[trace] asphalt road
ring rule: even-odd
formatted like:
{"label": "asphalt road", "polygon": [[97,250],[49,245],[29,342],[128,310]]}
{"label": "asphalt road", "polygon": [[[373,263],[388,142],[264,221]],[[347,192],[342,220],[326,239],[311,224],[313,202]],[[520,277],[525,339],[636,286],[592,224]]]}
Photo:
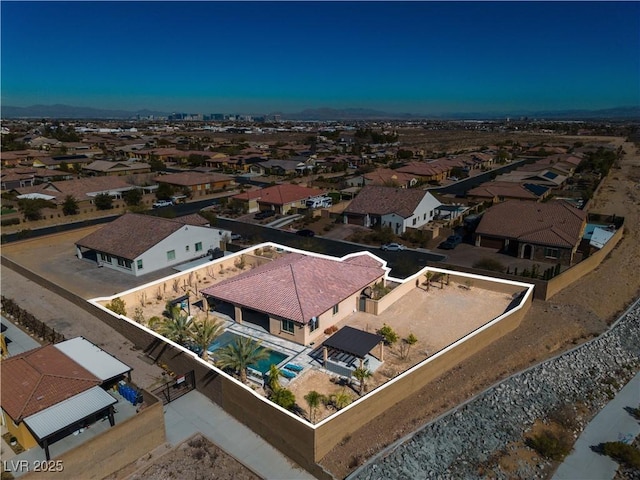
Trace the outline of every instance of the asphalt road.
{"label": "asphalt road", "polygon": [[587,426],[574,445],[574,450],[563,462],[557,470],[551,480],[609,480],[613,478],[618,467],[617,463],[607,456],[594,452],[591,447],[605,442],[620,441],[630,444],[640,432],[640,422],[631,416],[625,408],[638,408],[640,400],[640,374],[637,374],[593,419]]}

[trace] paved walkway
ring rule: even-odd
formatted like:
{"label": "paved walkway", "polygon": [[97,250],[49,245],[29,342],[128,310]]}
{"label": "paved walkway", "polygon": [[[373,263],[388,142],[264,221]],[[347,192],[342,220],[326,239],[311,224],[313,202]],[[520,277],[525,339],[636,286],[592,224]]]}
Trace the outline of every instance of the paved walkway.
{"label": "paved walkway", "polygon": [[165,406],[165,424],[167,441],[174,446],[188,438],[196,432],[200,432],[231,455],[260,475],[267,479],[286,480],[302,480],[315,478],[307,472],[296,466],[277,450],[245,426],[226,413],[222,409],[199,392],[193,391]]}
{"label": "paved walkway", "polygon": [[638,408],[640,400],[640,374],[637,374],[593,419],[587,426],[578,439],[571,454],[564,460],[551,480],[608,480],[613,478],[619,464],[607,456],[592,452],[591,447],[604,442],[615,441],[624,441],[629,444],[640,432],[640,422],[635,419],[626,411],[625,407]]}

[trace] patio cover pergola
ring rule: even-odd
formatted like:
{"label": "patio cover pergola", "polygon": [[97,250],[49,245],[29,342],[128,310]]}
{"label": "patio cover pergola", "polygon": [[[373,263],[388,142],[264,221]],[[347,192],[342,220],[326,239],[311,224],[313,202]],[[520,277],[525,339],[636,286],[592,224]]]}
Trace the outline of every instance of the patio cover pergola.
{"label": "patio cover pergola", "polygon": [[380,345],[380,361],[384,361],[384,337],[348,326],[344,326],[323,343],[323,360],[325,367],[328,359],[328,349],[331,348],[353,355],[360,359],[360,368],[362,368],[364,358],[376,345]]}

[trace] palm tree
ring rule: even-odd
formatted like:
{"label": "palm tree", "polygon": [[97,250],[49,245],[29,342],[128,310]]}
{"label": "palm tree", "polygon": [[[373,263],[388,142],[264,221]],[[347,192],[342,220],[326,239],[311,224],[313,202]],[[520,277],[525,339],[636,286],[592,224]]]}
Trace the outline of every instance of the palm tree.
{"label": "palm tree", "polygon": [[348,405],[352,402],[352,397],[344,389],[339,392],[331,396],[331,401],[338,411]]}
{"label": "palm tree", "polygon": [[190,328],[192,321],[187,315],[179,311],[173,310],[170,318],[157,319],[159,321],[151,322],[149,326],[163,336],[181,345],[190,337]]}
{"label": "palm tree", "polygon": [[276,365],[272,364],[270,367],[268,375],[267,385],[272,392],[276,392],[277,390],[281,388],[279,381],[279,378],[283,376],[282,372]]}
{"label": "palm tree", "polygon": [[359,367],[354,370],[352,375],[359,381],[360,386],[359,390],[359,394],[362,396],[364,392],[365,388],[365,383],[367,379],[371,378],[372,374],[367,368]]}
{"label": "palm tree", "polygon": [[216,352],[217,356],[217,363],[223,368],[230,368],[239,373],[240,381],[246,384],[247,378],[246,368],[250,365],[269,357],[269,352],[265,349],[261,348],[261,341],[255,341],[248,337],[240,337],[230,344]]}
{"label": "palm tree", "polygon": [[312,389],[308,394],[304,396],[304,398],[309,406],[310,412],[311,421],[315,423],[315,414],[320,403],[323,399],[323,395]]}
{"label": "palm tree", "polygon": [[202,350],[201,355],[201,359],[207,359],[207,354],[209,346],[222,334],[223,325],[215,316],[213,320],[207,318],[200,322],[193,322],[190,324],[189,337],[193,344]]}

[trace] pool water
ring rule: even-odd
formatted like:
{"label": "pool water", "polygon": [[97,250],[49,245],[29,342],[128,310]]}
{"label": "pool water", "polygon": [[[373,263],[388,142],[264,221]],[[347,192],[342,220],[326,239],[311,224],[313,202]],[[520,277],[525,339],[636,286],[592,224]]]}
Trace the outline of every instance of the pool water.
{"label": "pool water", "polygon": [[[266,350],[269,355],[267,358],[259,361],[255,364],[251,364],[250,367],[261,372],[263,374],[267,372],[272,364],[277,365],[285,360],[289,356],[279,352],[264,347],[260,347],[260,350]],[[228,345],[236,340],[239,336],[230,332],[225,332],[211,344],[208,349],[209,352],[213,352]]]}

